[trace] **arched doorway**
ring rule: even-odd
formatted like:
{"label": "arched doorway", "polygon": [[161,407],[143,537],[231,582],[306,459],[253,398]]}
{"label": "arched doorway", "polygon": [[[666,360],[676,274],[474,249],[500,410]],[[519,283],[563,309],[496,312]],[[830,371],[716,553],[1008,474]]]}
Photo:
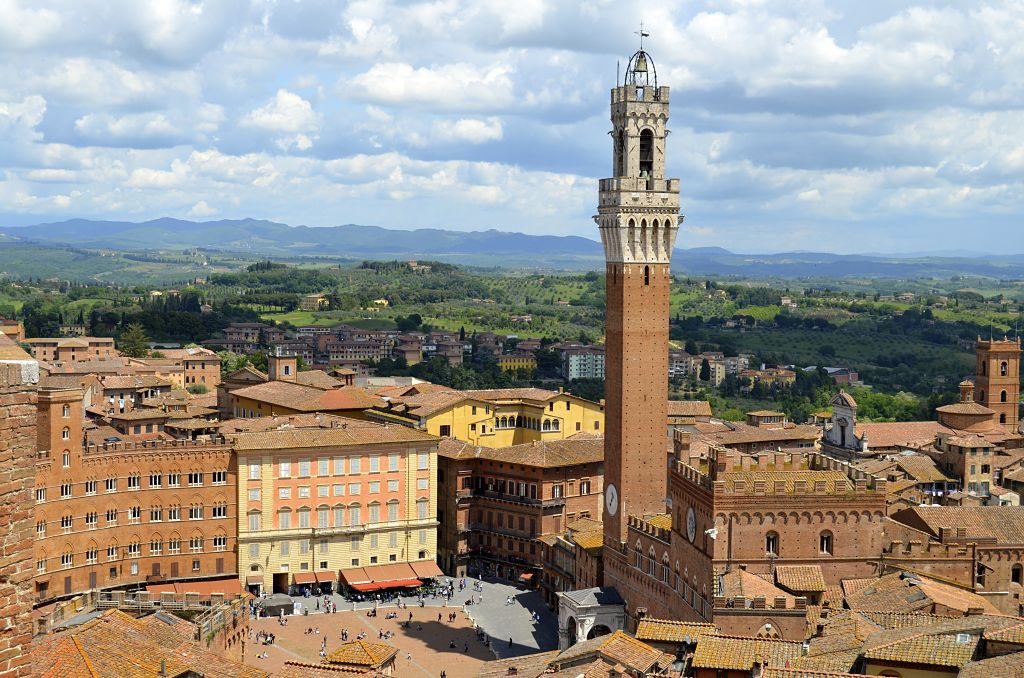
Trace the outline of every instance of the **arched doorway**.
{"label": "arched doorway", "polygon": [[576,619],[574,617],[570,617],[567,623],[567,630],[568,646],[571,647],[577,643],[577,639],[578,627]]}
{"label": "arched doorway", "polygon": [[608,626],[601,624],[597,624],[590,630],[587,636],[588,640],[602,636],[610,634],[612,631]]}

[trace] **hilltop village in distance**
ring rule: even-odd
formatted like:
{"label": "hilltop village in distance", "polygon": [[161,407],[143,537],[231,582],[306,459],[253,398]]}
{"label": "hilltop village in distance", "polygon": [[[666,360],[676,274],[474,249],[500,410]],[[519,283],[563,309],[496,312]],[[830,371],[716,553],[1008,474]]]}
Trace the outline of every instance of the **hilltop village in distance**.
{"label": "hilltop village in distance", "polygon": [[1021,297],[1010,290],[987,295],[963,280],[866,291],[844,283],[778,285],[677,277],[670,268],[680,217],[680,180],[668,176],[666,146],[671,88],[658,82],[653,57],[641,48],[611,91],[612,175],[598,184],[597,226],[606,259],[601,273],[499,276],[435,261],[364,262],[349,266],[259,261],[169,285],[123,286],[76,280],[6,279],[0,289],[1,510],[9,527],[2,540],[0,676],[519,676],[732,676],[1024,676],[1024,435],[1021,431]]}

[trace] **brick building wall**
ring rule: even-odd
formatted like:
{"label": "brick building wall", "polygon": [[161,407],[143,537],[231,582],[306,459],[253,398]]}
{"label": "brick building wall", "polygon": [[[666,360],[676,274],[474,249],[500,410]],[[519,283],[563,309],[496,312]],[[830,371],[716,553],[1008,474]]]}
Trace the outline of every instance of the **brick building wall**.
{"label": "brick building wall", "polygon": [[35,385],[38,380],[38,365],[6,338],[0,340],[0,526],[3,530],[0,534],[0,678],[28,677],[33,673],[28,654],[32,633],[31,623],[32,500],[36,428]]}

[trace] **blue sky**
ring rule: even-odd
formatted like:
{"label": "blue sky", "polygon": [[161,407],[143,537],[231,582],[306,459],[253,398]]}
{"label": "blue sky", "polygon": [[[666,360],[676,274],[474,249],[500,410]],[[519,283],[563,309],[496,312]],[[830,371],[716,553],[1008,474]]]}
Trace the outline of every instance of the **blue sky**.
{"label": "blue sky", "polygon": [[1024,41],[1024,2],[931,3],[740,0],[709,2],[527,0],[312,2],[242,0],[141,2],[122,0],[60,2],[0,0],[0,223],[15,225],[77,217],[136,220],[167,216],[201,220],[252,217],[317,226],[349,223],[595,236],[596,181],[611,170],[607,97],[617,68],[635,49],[641,19],[652,35],[647,42],[661,82],[672,87],[668,172],[681,178],[685,223],[677,244],[683,247],[718,245],[738,251],[822,250],[839,252],[1024,251]]}

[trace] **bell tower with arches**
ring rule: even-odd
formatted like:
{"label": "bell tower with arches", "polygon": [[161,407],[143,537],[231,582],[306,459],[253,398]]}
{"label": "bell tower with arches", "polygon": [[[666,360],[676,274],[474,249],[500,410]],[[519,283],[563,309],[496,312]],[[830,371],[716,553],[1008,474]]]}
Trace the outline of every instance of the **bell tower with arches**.
{"label": "bell tower with arches", "polygon": [[[606,259],[606,356],[605,505],[604,510],[605,560],[622,557],[622,544],[627,541],[628,517],[665,513],[667,489],[667,393],[670,260],[679,225],[679,180],[665,177],[666,138],[669,115],[669,88],[658,83],[654,62],[642,46],[629,60],[624,79],[611,90],[612,177],[600,181],[598,213],[594,218],[600,232]],[[614,575],[606,563],[607,585],[615,585]]]}

